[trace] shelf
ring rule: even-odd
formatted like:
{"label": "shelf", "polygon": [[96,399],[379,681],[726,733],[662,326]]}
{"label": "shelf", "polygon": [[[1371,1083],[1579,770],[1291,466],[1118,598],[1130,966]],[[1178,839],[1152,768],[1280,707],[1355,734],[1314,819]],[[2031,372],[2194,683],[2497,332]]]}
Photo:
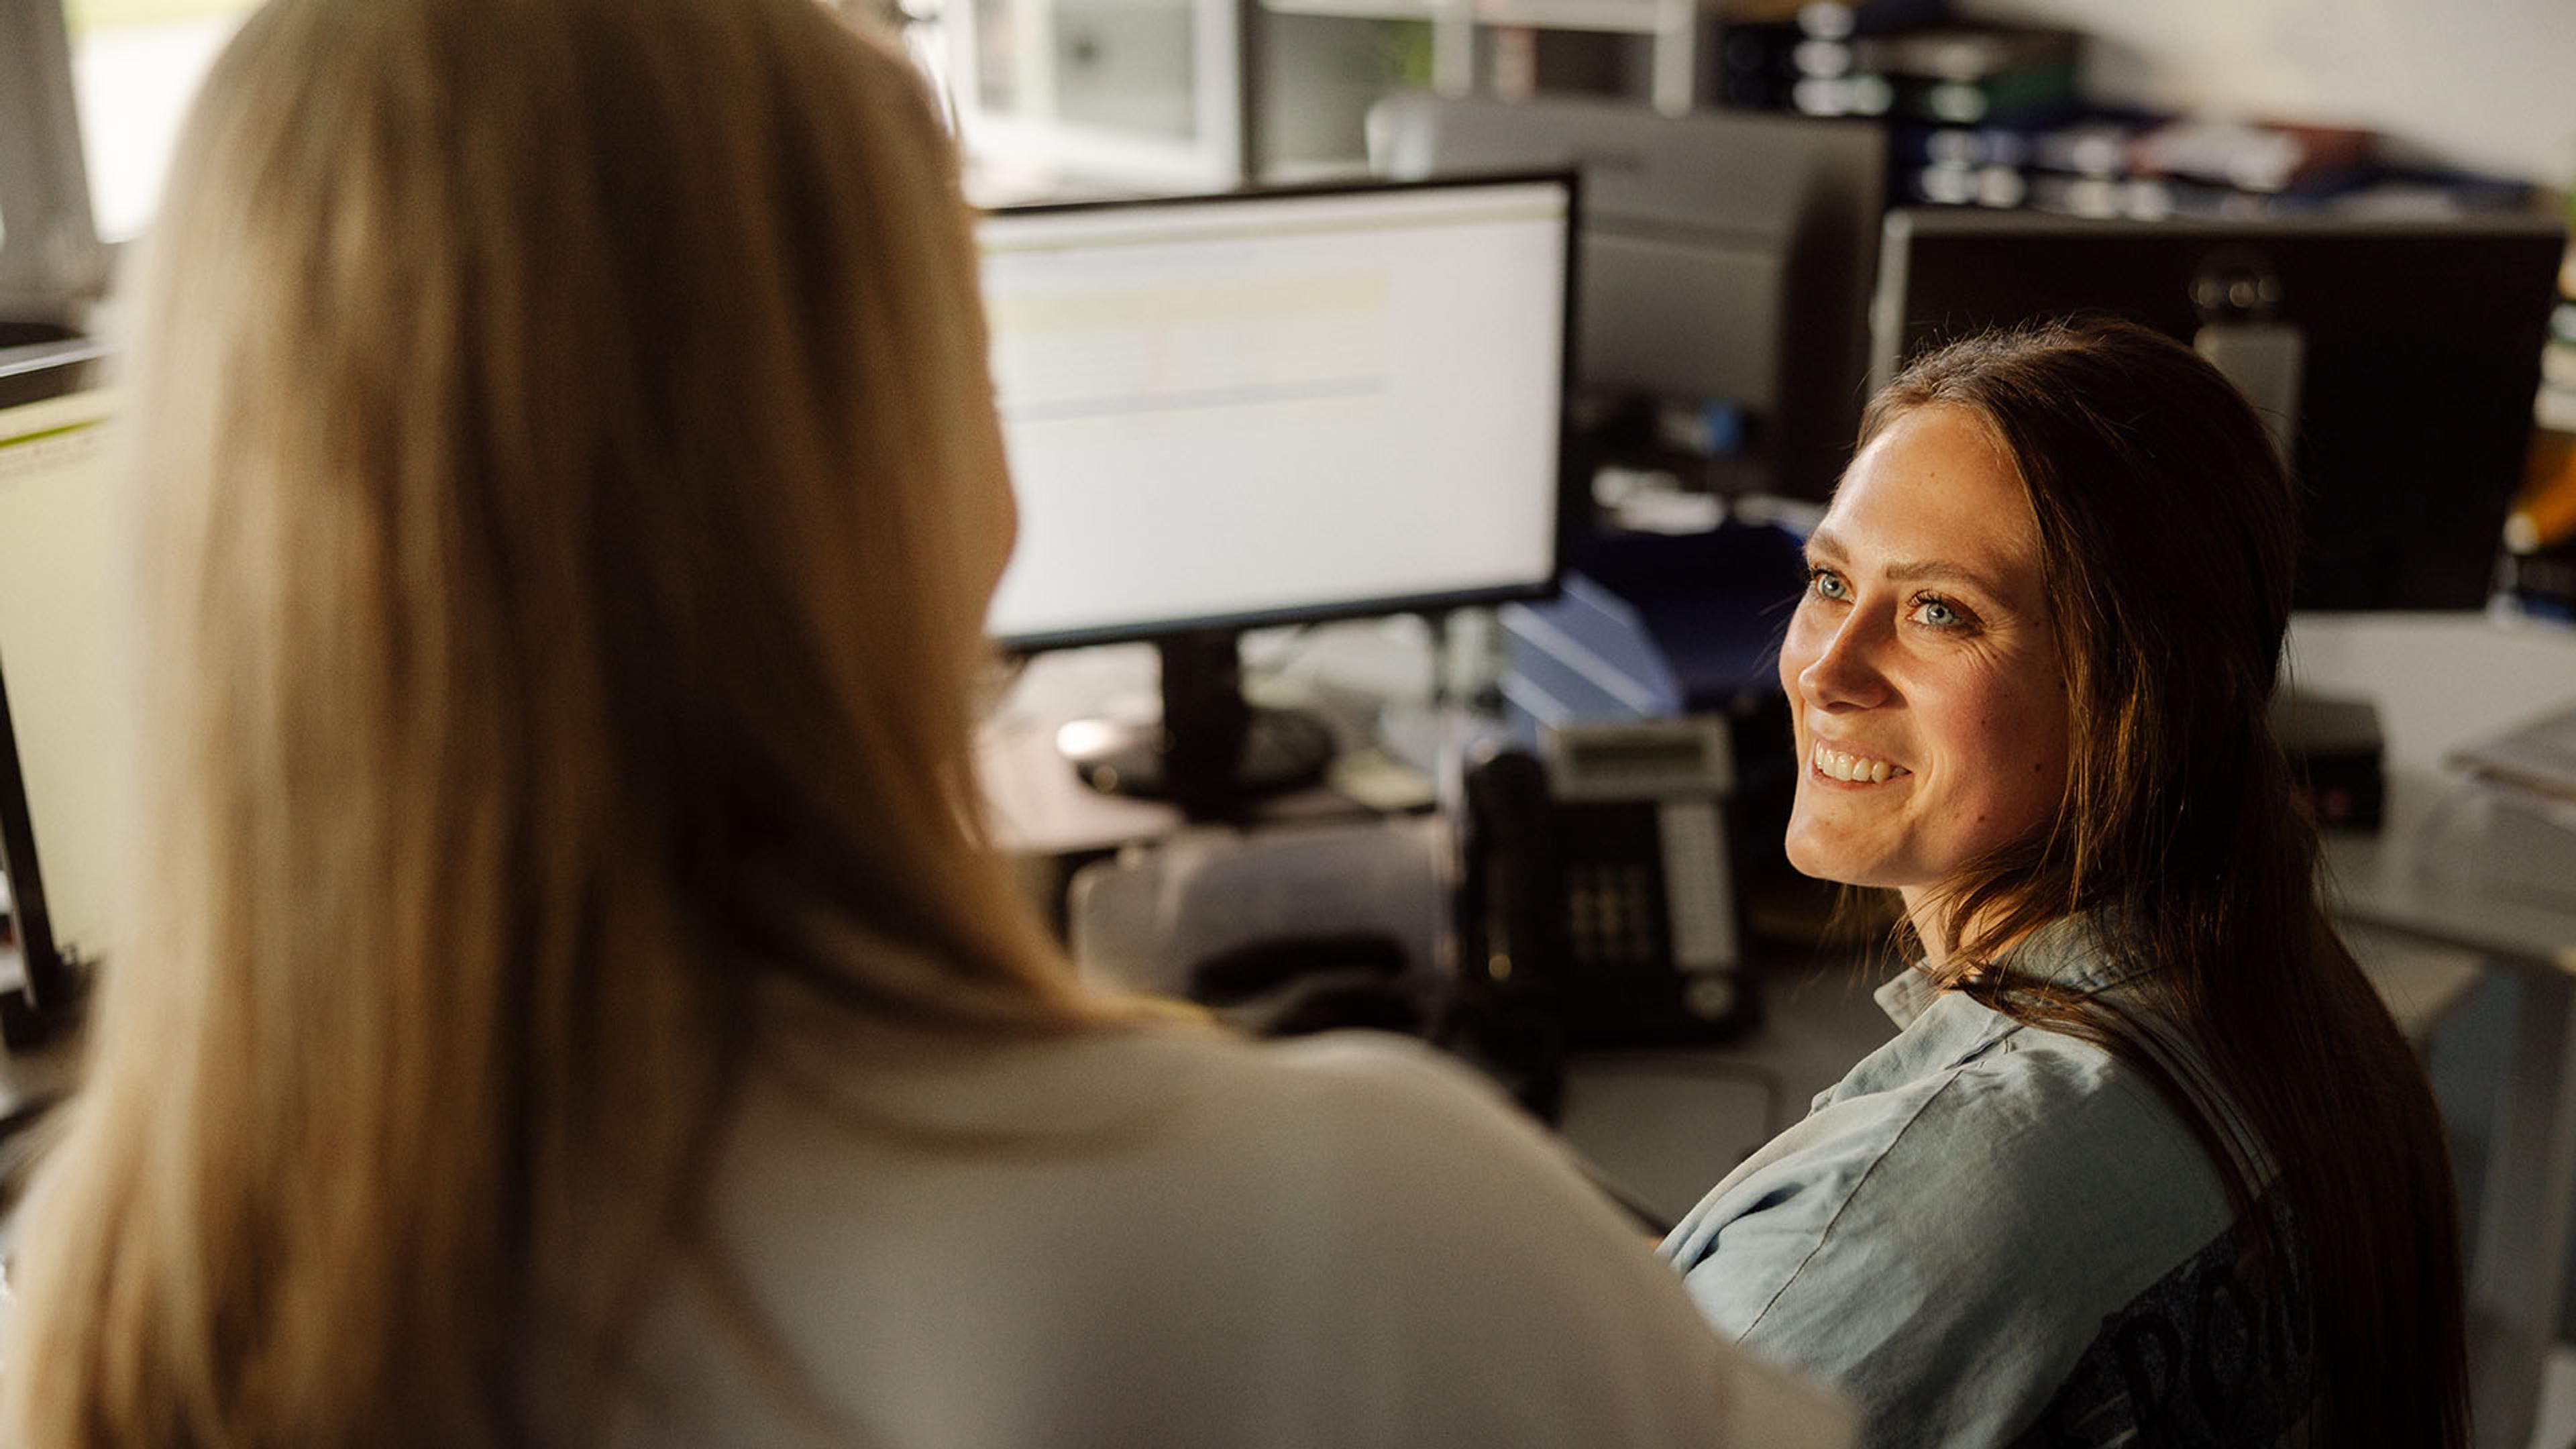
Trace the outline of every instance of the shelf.
{"label": "shelf", "polygon": [[1696,22],[1695,0],[1313,0],[1260,0],[1261,8],[1269,13],[1380,20],[1467,20],[1478,24],[1655,36]]}
{"label": "shelf", "polygon": [[1475,30],[1487,26],[1644,36],[1654,40],[1650,99],[1657,110],[1669,115],[1685,114],[1693,105],[1698,29],[1704,0],[1255,0],[1264,13],[1352,19],[1428,21],[1434,29],[1432,90],[1446,96],[1463,96],[1475,89]]}
{"label": "shelf", "polygon": [[1656,35],[1690,26],[1696,18],[1696,7],[1692,0],[1474,0],[1470,8],[1475,20],[1484,24],[1639,35]]}
{"label": "shelf", "polygon": [[1274,14],[1377,20],[1434,20],[1452,12],[1457,8],[1448,0],[1260,0],[1262,10]]}

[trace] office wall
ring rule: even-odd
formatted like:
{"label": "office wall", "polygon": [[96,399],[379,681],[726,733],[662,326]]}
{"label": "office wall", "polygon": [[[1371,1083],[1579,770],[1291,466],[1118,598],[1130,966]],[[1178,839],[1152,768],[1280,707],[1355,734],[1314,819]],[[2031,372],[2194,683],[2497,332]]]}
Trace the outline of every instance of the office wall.
{"label": "office wall", "polygon": [[2087,79],[2100,97],[2219,113],[2337,121],[2370,126],[2426,147],[2439,159],[2563,187],[2576,180],[2576,5],[2564,0],[2116,0],[1957,0],[1967,16],[2070,26],[2097,37]]}

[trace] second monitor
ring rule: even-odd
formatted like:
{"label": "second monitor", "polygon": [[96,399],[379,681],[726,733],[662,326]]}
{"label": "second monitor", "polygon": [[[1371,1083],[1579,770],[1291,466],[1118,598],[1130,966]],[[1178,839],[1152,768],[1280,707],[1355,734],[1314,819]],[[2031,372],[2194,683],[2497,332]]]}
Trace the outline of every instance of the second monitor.
{"label": "second monitor", "polygon": [[998,641],[1021,651],[1136,639],[1162,645],[1164,717],[1134,730],[1069,738],[1078,767],[1095,786],[1169,798],[1196,814],[1225,814],[1250,796],[1312,781],[1331,749],[1318,723],[1250,711],[1239,692],[1234,641],[1241,629],[1539,596],[1554,590],[1559,568],[1573,181],[1556,175],[1423,185],[1326,188],[991,213],[980,226],[995,383],[1021,519],[1020,541],[987,620]]}
{"label": "second monitor", "polygon": [[2304,610],[2464,610],[2487,602],[2509,503],[2522,482],[2542,353],[2566,235],[2556,218],[2514,215],[2414,221],[2306,217],[2264,221],[2108,221],[1977,210],[1898,210],[1887,219],[1872,360],[1879,382],[1929,347],[1980,329],[2089,312],[2118,315],[2193,345],[2243,390],[2272,427],[2304,495],[2296,606]]}
{"label": "second monitor", "polygon": [[[1872,122],[1737,112],[1661,116],[1615,101],[1559,97],[1514,101],[1401,93],[1380,101],[1368,120],[1372,166],[1389,176],[1461,175],[1506,168],[1577,167],[1585,184],[1580,255],[1581,327],[1576,340],[1578,386],[1596,406],[1643,398],[1674,414],[1736,417],[1735,466],[1710,486],[1823,500],[1847,461],[1864,397],[1868,297],[1884,193],[1885,136]],[[1723,452],[1713,427],[1706,445]]]}

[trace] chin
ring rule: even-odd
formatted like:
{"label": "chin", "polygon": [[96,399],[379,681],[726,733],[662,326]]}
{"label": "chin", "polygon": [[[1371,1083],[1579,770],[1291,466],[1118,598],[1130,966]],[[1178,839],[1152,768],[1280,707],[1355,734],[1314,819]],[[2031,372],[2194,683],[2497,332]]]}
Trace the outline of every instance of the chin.
{"label": "chin", "polygon": [[1834,839],[1830,834],[1794,817],[1784,839],[1785,855],[1794,870],[1811,878],[1859,888],[1898,888],[1918,883],[1915,873],[1867,842]]}
{"label": "chin", "polygon": [[1785,843],[1787,859],[1794,869],[1808,877],[1847,885],[1864,886],[1874,883],[1864,877],[1870,874],[1863,862],[1854,859],[1850,852],[1810,838],[1793,823]]}

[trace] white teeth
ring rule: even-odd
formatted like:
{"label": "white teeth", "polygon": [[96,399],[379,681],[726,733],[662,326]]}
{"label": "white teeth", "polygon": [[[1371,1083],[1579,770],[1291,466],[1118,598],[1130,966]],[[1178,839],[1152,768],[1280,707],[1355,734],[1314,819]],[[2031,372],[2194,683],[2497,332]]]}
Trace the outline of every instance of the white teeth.
{"label": "white teeth", "polygon": [[1891,778],[1909,773],[1883,760],[1874,760],[1819,746],[1814,750],[1813,763],[1819,771],[1839,780],[1850,782],[1883,783]]}

